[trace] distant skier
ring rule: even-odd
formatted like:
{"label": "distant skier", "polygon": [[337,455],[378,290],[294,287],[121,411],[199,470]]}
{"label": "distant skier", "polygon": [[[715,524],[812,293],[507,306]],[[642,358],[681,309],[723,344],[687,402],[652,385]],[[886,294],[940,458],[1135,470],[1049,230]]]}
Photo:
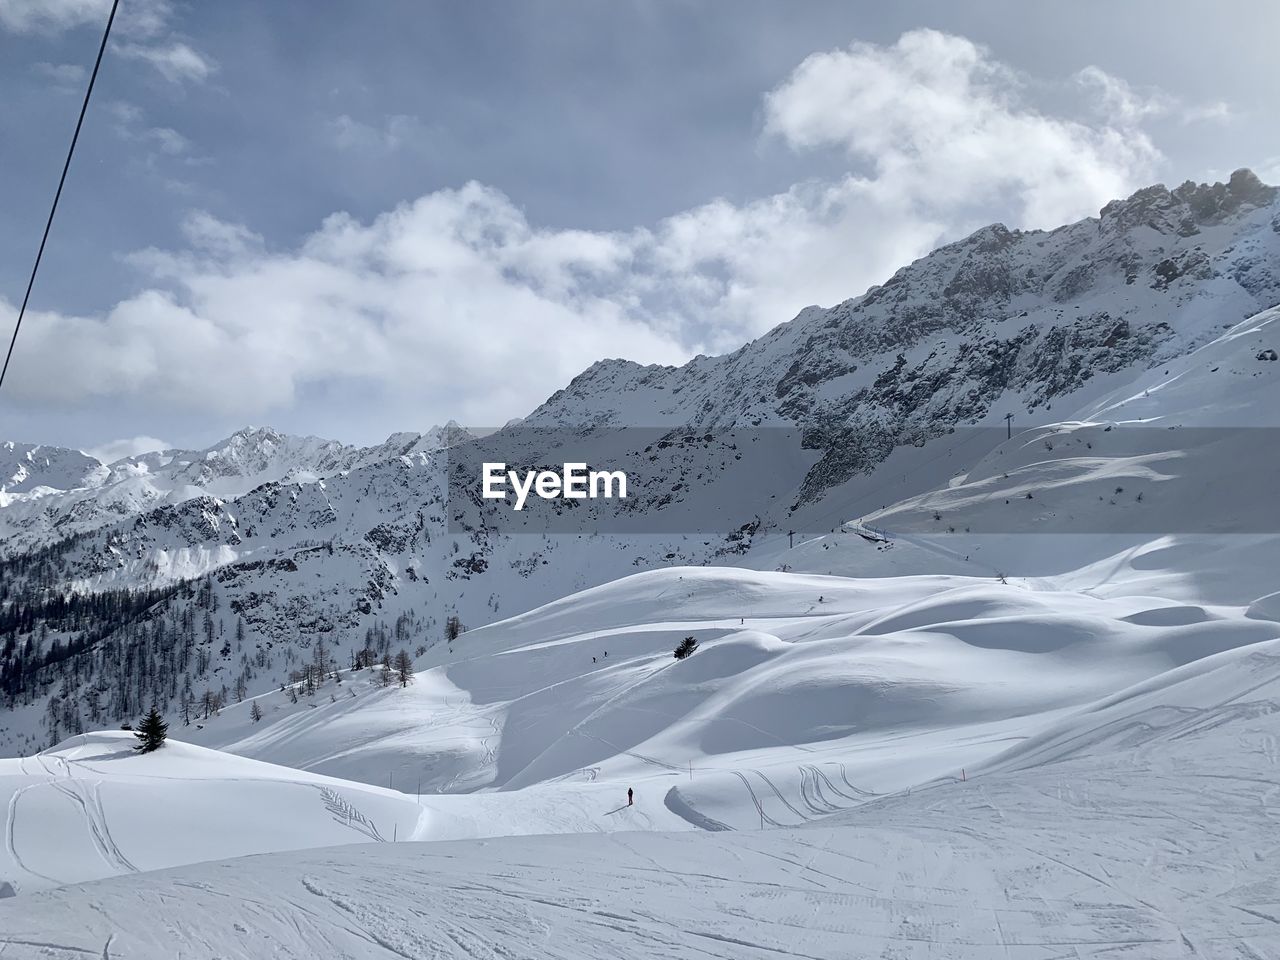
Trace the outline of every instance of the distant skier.
{"label": "distant skier", "polygon": [[597,663],[597,659],[594,655],[592,659],[593,661],[593,663]]}
{"label": "distant skier", "polygon": [[633,805],[633,792],[632,788],[628,788],[627,794],[628,800],[628,806]]}

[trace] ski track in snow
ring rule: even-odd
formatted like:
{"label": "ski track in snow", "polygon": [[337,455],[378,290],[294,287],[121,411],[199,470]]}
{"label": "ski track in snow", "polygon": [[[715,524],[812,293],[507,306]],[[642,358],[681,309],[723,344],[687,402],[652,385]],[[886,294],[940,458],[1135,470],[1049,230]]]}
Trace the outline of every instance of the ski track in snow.
{"label": "ski track in snow", "polygon": [[731,773],[739,779],[749,794],[751,801],[759,816],[762,822],[777,827],[785,826],[765,812],[764,808],[758,796],[745,775],[739,771],[735,770]]}
{"label": "ski track in snow", "polygon": [[15,865],[20,869],[33,876],[56,885],[61,885],[62,881],[35,870],[28,865],[18,852],[16,836],[18,804],[19,800],[24,794],[40,785],[32,784],[20,787],[11,794],[7,809],[5,834],[6,850]]}
{"label": "ski track in snow", "polygon": [[114,872],[137,872],[138,868],[121,852],[112,837],[102,805],[99,782],[86,784],[80,781],[51,778],[47,785],[71,801],[79,811],[93,845],[103,863]]}

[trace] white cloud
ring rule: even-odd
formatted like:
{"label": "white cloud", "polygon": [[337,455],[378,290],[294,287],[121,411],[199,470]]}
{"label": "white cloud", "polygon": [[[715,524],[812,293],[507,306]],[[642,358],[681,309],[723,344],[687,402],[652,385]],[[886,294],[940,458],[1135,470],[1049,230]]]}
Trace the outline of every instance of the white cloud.
{"label": "white cloud", "polygon": [[[104,28],[113,0],[0,0],[0,28],[19,34],[36,33],[52,35],[88,25]],[[124,35],[139,38],[155,37],[164,31],[173,14],[172,0],[125,0],[119,6],[113,32],[117,30]]]}
{"label": "white cloud", "polygon": [[1094,64],[1077,72],[1074,77],[1077,84],[1095,96],[1094,104],[1099,113],[1117,123],[1125,125],[1135,124],[1149,117],[1175,116],[1183,123],[1229,120],[1232,115],[1228,105],[1222,102],[1190,105],[1163,91],[1154,89],[1138,90],[1122,78],[1111,75]]}
{"label": "white cloud", "polygon": [[[192,47],[169,28],[175,12],[172,0],[128,0],[120,4],[113,27],[111,50],[123,57],[144,62],[154,67],[169,82],[204,82],[217,70],[214,60]],[[113,0],[0,0],[0,28],[12,33],[55,35],[80,27],[93,26],[100,31],[105,25]],[[57,70],[74,69],[68,66],[58,66]]]}
{"label": "white cloud", "polygon": [[119,54],[127,58],[142,60],[149,63],[164,77],[171,82],[178,83],[185,81],[204,82],[217,70],[216,62],[184,42],[172,40],[161,43],[138,43],[122,44],[115,48]]}
{"label": "white cloud", "polygon": [[171,128],[163,127],[149,128],[146,132],[147,138],[154,142],[162,152],[171,155],[178,155],[187,152],[190,147],[190,142],[181,134]]}
{"label": "white cloud", "polygon": [[1123,79],[1112,75],[1098,67],[1091,65],[1077,72],[1074,78],[1079,85],[1093,92],[1096,96],[1095,106],[1104,115],[1124,124],[1132,124],[1148,116],[1158,116],[1166,113],[1171,109],[1174,102],[1172,98],[1160,91],[1139,92]]}
{"label": "white cloud", "polygon": [[57,33],[89,23],[104,24],[110,5],[110,0],[0,0],[0,26],[13,33]]}
{"label": "white cloud", "polygon": [[153,437],[145,436],[130,437],[109,442],[84,452],[106,464],[110,464],[122,459],[150,452],[170,449],[172,445]]}
{"label": "white cloud", "polygon": [[200,158],[190,157],[192,145],[186,136],[169,127],[152,127],[147,125],[145,113],[137,105],[123,101],[115,101],[108,104],[106,109],[114,119],[114,130],[122,139],[149,147],[156,151],[147,155],[146,163],[152,167],[158,166],[159,154],[169,158],[183,157],[186,162],[205,162]]}
{"label": "white cloud", "polygon": [[335,145],[341,149],[383,153],[393,152],[403,146],[426,136],[426,128],[418,118],[401,114],[387,116],[377,125],[357,120],[346,114],[342,114],[328,122],[328,131]]}
{"label": "white cloud", "polygon": [[135,104],[123,101],[113,101],[108,106],[108,110],[117,121],[118,127],[129,127],[141,123],[144,117],[143,111]]}
{"label": "white cloud", "polygon": [[[1087,214],[1148,181],[1160,154],[1138,125],[1140,115],[1088,122],[1040,113],[1023,102],[1017,76],[964,38],[917,30],[887,48],[865,44],[809,57],[765,101],[766,130],[800,150],[832,145],[849,153],[863,170],[836,179],[804,183],[746,204],[717,199],[646,228],[613,232],[539,228],[501,191],[475,183],[429,194],[366,222],[335,213],[293,249],[275,251],[249,228],[197,213],[187,220],[185,249],[143,251],[131,259],[152,277],[148,288],[99,316],[34,315],[25,329],[11,376],[15,393],[32,402],[67,406],[104,399],[144,401],[174,409],[257,418],[294,403],[308,388],[334,386],[370,396],[370,408],[403,404],[407,420],[495,423],[526,412],[586,366],[606,355],[648,362],[678,362],[696,353],[730,350],[812,303],[830,304],[858,294],[938,243],[998,217],[1017,225],[1050,226]],[[395,133],[346,119],[333,133],[386,148]],[[0,330],[12,309],[0,300]]]}
{"label": "white cloud", "polygon": [[45,62],[35,63],[32,69],[36,75],[49,82],[51,86],[61,92],[77,89],[84,83],[86,72],[84,68],[76,64],[56,64]]}
{"label": "white cloud", "polygon": [[[438,192],[362,225],[344,215],[331,216],[298,250],[284,254],[265,253],[250,232],[201,215],[189,225],[193,248],[173,255],[151,250],[141,258],[170,289],[156,287],[122,302],[102,318],[35,314],[24,327],[17,365],[11,371],[15,394],[37,403],[62,406],[105,396],[245,416],[291,403],[305,384],[339,379],[373,384],[400,402],[428,402],[478,423],[528,405],[602,355],[628,355],[667,361],[679,360],[683,351],[642,323],[628,319],[621,305],[583,289],[573,273],[612,267],[626,248],[604,236],[535,231],[501,193],[471,184],[459,190]],[[11,319],[11,306],[0,307],[0,327]]]}
{"label": "white cloud", "polygon": [[[0,0],[0,27],[11,33],[43,33],[48,36],[85,26],[105,27],[112,0]],[[113,35],[119,30],[120,35],[140,38],[160,36],[173,18],[173,0],[123,0],[116,13]]]}
{"label": "white cloud", "polygon": [[1023,101],[1018,76],[969,39],[929,30],[907,32],[891,47],[856,42],[847,49],[811,55],[766,100],[766,130],[797,148],[837,146],[868,165],[881,196],[895,195],[904,205],[956,209],[999,200],[1008,206],[1015,225],[1049,226],[1092,213],[1106,198],[1118,196],[1152,171],[1160,155],[1146,134],[1130,123],[1092,125],[1067,118],[1046,116]]}

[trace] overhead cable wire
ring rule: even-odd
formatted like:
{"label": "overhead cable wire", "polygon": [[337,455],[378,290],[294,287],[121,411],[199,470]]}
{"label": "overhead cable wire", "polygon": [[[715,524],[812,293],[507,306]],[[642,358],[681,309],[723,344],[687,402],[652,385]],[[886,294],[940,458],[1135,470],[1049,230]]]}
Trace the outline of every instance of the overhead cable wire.
{"label": "overhead cable wire", "polygon": [[103,58],[120,0],[113,0],[102,39],[90,77],[74,132],[51,207],[14,328],[3,366],[0,370],[0,387],[2,387],[12,358],[18,335],[45,249],[55,215],[86,114],[89,102]]}

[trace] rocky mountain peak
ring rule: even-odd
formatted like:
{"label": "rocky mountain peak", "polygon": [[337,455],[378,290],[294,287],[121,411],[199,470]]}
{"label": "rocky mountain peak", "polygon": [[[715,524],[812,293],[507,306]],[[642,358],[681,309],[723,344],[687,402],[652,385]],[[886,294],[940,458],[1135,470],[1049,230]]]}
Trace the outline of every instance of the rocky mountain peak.
{"label": "rocky mountain peak", "polygon": [[1163,233],[1175,233],[1182,236],[1193,236],[1204,226],[1218,224],[1239,213],[1253,210],[1273,203],[1280,189],[1264,184],[1250,169],[1242,168],[1234,172],[1226,183],[1205,184],[1188,180],[1171,191],[1161,183],[1141,189],[1125,199],[1113,201],[1102,208],[1100,218],[1103,226],[1113,230],[1130,231],[1140,226],[1149,226]]}
{"label": "rocky mountain peak", "polygon": [[17,493],[28,491],[37,487],[48,487],[61,490],[81,485],[103,468],[99,460],[78,450],[48,445],[4,441],[0,443],[0,492]]}

